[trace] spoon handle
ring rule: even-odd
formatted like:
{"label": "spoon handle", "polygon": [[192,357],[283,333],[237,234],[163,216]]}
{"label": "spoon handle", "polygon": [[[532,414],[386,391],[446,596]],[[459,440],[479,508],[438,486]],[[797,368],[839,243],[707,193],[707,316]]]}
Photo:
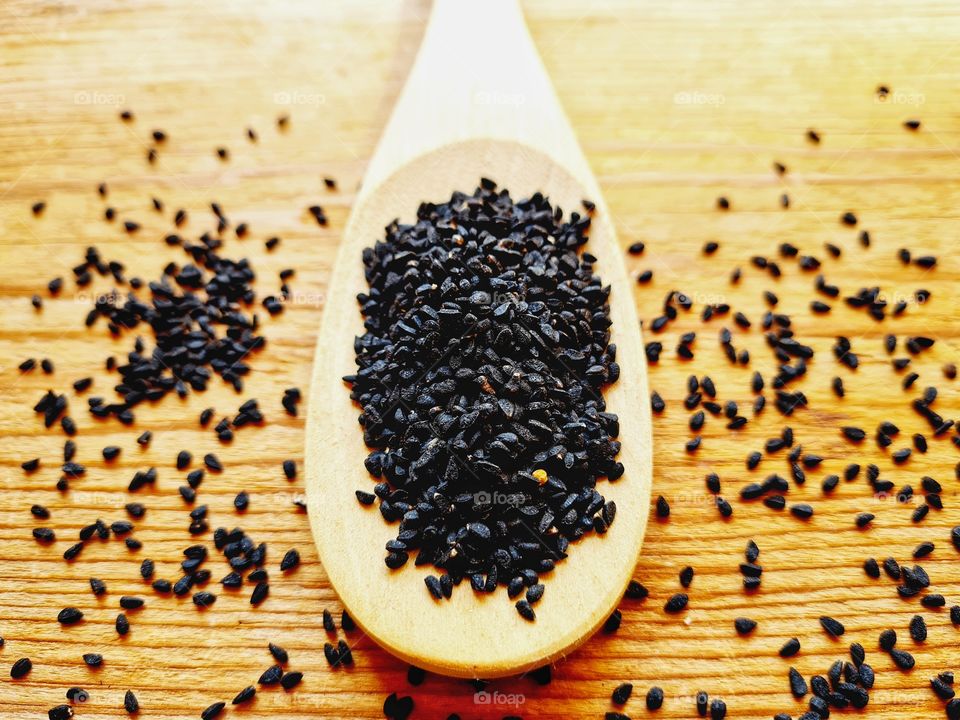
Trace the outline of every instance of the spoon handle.
{"label": "spoon handle", "polygon": [[554,156],[560,155],[577,175],[588,169],[526,26],[517,0],[486,0],[479,2],[459,0],[435,0],[419,52],[366,174],[362,193],[372,191],[392,170],[425,153],[445,145],[472,139],[513,140]]}

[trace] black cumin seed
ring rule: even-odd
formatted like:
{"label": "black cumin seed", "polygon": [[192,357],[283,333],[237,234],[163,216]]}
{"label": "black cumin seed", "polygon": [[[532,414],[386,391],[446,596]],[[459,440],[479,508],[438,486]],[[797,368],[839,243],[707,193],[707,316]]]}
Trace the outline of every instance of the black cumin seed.
{"label": "black cumin seed", "polygon": [[899,580],[901,577],[901,569],[895,558],[889,557],[884,560],[883,565],[884,570],[889,577],[894,580]]}
{"label": "black cumin seed", "polygon": [[625,598],[635,600],[643,600],[648,596],[649,592],[646,587],[637,581],[631,580],[628,585],[624,595]]}
{"label": "black cumin seed", "polygon": [[928,594],[921,598],[921,604],[925,607],[933,609],[934,608],[940,608],[946,606],[946,601],[943,595],[937,594]]}
{"label": "black cumin seed", "polygon": [[934,543],[927,541],[918,545],[913,552],[913,557],[917,559],[925,557],[934,551],[935,547]]}
{"label": "black cumin seed", "polygon": [[217,702],[207,707],[201,714],[201,720],[212,720],[221,714],[226,705],[224,702]]}
{"label": "black cumin seed", "polygon": [[286,664],[289,660],[288,652],[280,646],[273,643],[268,643],[268,649],[270,653],[276,660],[279,664]]}
{"label": "black cumin seed", "polygon": [[720,699],[713,699],[710,704],[710,714],[711,720],[722,720],[726,717],[727,709],[725,702]]}
{"label": "black cumin seed", "polygon": [[938,697],[942,700],[949,700],[955,698],[956,692],[949,685],[949,684],[939,677],[935,677],[930,679],[931,688]]}
{"label": "black cumin seed", "polygon": [[681,593],[677,593],[667,600],[664,606],[664,610],[669,613],[678,613],[684,610],[687,606],[689,599],[688,595]]}
{"label": "black cumin seed", "polygon": [[914,615],[909,624],[910,635],[915,642],[924,642],[927,638],[927,629],[926,624],[922,616],[918,615]]}
{"label": "black cumin seed", "polygon": [[639,241],[635,242],[628,247],[628,253],[632,255],[639,255],[643,253],[645,249],[645,244]]}
{"label": "black cumin seed", "polygon": [[809,519],[815,513],[811,505],[801,503],[790,506],[790,511],[794,516],[804,520]]}
{"label": "black cumin seed", "polygon": [[661,688],[654,686],[648,692],[646,696],[646,706],[648,710],[657,710],[661,708],[664,700],[664,693]]}
{"label": "black cumin seed", "polygon": [[268,686],[278,684],[283,674],[283,668],[279,665],[274,665],[263,672],[258,681],[259,684]]}
{"label": "black cumin seed", "polygon": [[522,599],[515,604],[516,609],[520,616],[529,621],[535,620],[535,614],[533,609],[529,602],[525,599]]}
{"label": "black cumin seed", "polygon": [[11,668],[10,673],[11,678],[15,679],[19,679],[27,675],[32,670],[32,661],[28,658],[20,658],[14,662]]}
{"label": "black cumin seed", "polygon": [[203,457],[206,468],[213,472],[222,472],[223,466],[216,456],[216,455],[209,453]]}
{"label": "black cumin seed", "polygon": [[130,626],[129,621],[125,614],[122,613],[117,616],[115,623],[115,627],[116,631],[119,635],[124,636],[128,634]]}
{"label": "black cumin seed", "polygon": [[783,645],[779,651],[779,656],[785,658],[794,656],[800,650],[801,646],[799,640],[796,638],[792,638]]}
{"label": "black cumin seed", "polygon": [[95,653],[88,653],[83,655],[83,659],[86,665],[90,667],[99,667],[102,665],[103,659],[102,655]]}
{"label": "black cumin seed", "polygon": [[915,659],[909,652],[896,648],[892,648],[890,651],[890,655],[896,665],[902,670],[911,670],[915,665]]}
{"label": "black cumin seed", "polygon": [[233,699],[231,704],[236,705],[242,704],[248,702],[254,698],[256,694],[256,690],[254,686],[248,686],[240,691]]}
{"label": "black cumin seed", "polygon": [[[870,524],[875,517],[872,513],[868,513],[864,512],[866,513],[861,513],[856,516],[856,526],[859,528],[863,528]],[[879,576],[879,570],[877,570],[878,574]],[[877,563],[874,561],[874,565]]]}
{"label": "black cumin seed", "polygon": [[217,597],[212,593],[204,591],[195,593],[192,597],[192,601],[197,607],[204,608],[208,607],[215,603]]}
{"label": "black cumin seed", "polygon": [[827,633],[833,637],[838,637],[843,635],[845,631],[844,625],[840,622],[828,616],[820,616],[820,624]]}
{"label": "black cumin seed", "polygon": [[664,519],[670,517],[670,507],[668,502],[661,494],[656,501],[656,513],[658,518]]}
{"label": "black cumin seed", "polygon": [[269,585],[265,582],[260,582],[255,587],[251,595],[250,604],[256,606],[263,602],[269,594]]}
{"label": "black cumin seed", "polygon": [[414,686],[419,686],[424,682],[426,675],[426,671],[418,667],[412,665],[408,667],[407,676],[407,682]]}
{"label": "black cumin seed", "polygon": [[280,681],[280,685],[286,690],[290,690],[299,685],[302,680],[303,676],[302,672],[293,671],[284,674]]}
{"label": "black cumin seed", "polygon": [[74,712],[71,706],[67,705],[59,705],[52,708],[48,711],[48,716],[49,720],[68,720],[74,716]]}
{"label": "black cumin seed", "polygon": [[338,641],[337,648],[340,663],[346,666],[353,666],[353,659],[352,652],[349,646],[343,639]]}
{"label": "black cumin seed", "polygon": [[72,607],[66,607],[58,613],[58,622],[63,625],[72,625],[78,623],[83,617],[83,613],[78,608]]}
{"label": "black cumin seed", "polygon": [[691,566],[687,566],[680,571],[679,578],[680,583],[684,588],[688,588],[690,585],[694,576],[695,571]]}
{"label": "black cumin seed", "polygon": [[120,599],[120,607],[128,610],[141,608],[144,604],[144,599],[132,596],[122,596]]}
{"label": "black cumin seed", "polygon": [[288,459],[283,461],[282,465],[283,471],[285,475],[288,480],[294,480],[297,476],[297,470],[295,461],[291,459]]}
{"label": "black cumin seed", "polygon": [[281,561],[280,566],[281,571],[285,572],[294,569],[300,565],[300,556],[296,549],[290,549],[284,556]]}
{"label": "black cumin seed", "polygon": [[610,634],[616,632],[620,627],[622,620],[622,613],[618,608],[607,618],[602,628],[605,633]]}
{"label": "black cumin seed", "polygon": [[633,689],[633,685],[628,682],[624,682],[617,687],[613,692],[611,696],[612,702],[617,705],[623,705],[627,703],[631,696]]}
{"label": "black cumin seed", "polygon": [[803,677],[795,668],[791,667],[789,671],[789,682],[792,694],[797,698],[801,698],[807,695],[808,691],[808,685]]}
{"label": "black cumin seed", "polygon": [[734,624],[736,632],[740,635],[746,635],[752,632],[757,627],[757,622],[751,619],[742,617],[735,619]]}

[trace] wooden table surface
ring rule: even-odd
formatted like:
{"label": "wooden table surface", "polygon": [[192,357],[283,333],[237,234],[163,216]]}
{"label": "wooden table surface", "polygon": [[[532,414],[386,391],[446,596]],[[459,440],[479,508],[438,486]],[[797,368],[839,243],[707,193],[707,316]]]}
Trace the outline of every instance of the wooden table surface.
{"label": "wooden table surface", "polygon": [[[909,404],[929,384],[941,389],[936,409],[947,418],[957,412],[958,392],[939,367],[957,358],[960,105],[956,98],[960,16],[948,1],[663,3],[523,1],[530,29],[604,192],[623,245],[644,241],[646,252],[629,260],[631,271],[653,270],[653,281],[635,292],[640,314],[649,325],[670,289],[688,293],[695,305],[663,334],[664,356],[649,377],[669,406],[655,424],[654,492],[672,504],[670,520],[651,522],[636,577],[651,590],[646,602],[624,602],[620,632],[599,637],[553,668],[553,684],[541,687],[529,677],[495,682],[477,699],[471,684],[431,676],[418,688],[406,684],[406,667],[354,631],[355,668],[330,671],[322,654],[321,609],[340,610],[311,544],[306,517],[292,504],[302,486],[283,477],[281,461],[302,455],[303,424],[279,408],[283,389],[306,384],[331,264],[359,180],[416,50],[429,8],[423,1],[318,3],[5,0],[0,6],[0,541],[0,718],[41,718],[74,685],[89,691],[78,718],[121,718],[124,690],[135,690],[145,718],[194,718],[213,701],[230,699],[271,664],[267,642],[282,644],[305,679],[295,693],[264,689],[241,717],[382,718],[381,703],[392,690],[415,697],[414,716],[598,718],[611,709],[610,692],[622,680],[637,686],[625,713],[644,718],[643,695],[656,683],[667,695],[659,718],[693,718],[696,691],[726,699],[730,718],[753,719],[806,709],[789,694],[787,668],[821,675],[858,640],[878,676],[866,713],[872,718],[942,718],[927,678],[958,665],[957,634],[947,615],[898,598],[893,581],[868,579],[860,567],[866,557],[909,559],[913,547],[929,539],[937,549],[922,563],[949,605],[960,602],[960,572],[949,529],[958,522],[956,448],[946,436],[899,467],[889,457],[926,426]],[[185,236],[213,229],[209,201],[251,228],[247,240],[229,237],[223,254],[252,258],[261,295],[278,290],[277,271],[296,266],[293,298],[280,318],[263,320],[269,346],[256,356],[242,396],[214,381],[207,393],[139,408],[134,430],[90,418],[69,383],[92,374],[95,394],[113,394],[103,358],[128,352],[133,340],[82,326],[93,296],[110,285],[75,288],[71,270],[90,244],[148,280],[183,252],[162,244],[175,207],[190,211]],[[158,576],[175,578],[181,549],[190,543],[174,458],[181,448],[217,453],[227,468],[199,490],[213,526],[237,524],[270,547],[271,596],[258,610],[228,591],[205,613],[183,599],[157,597],[138,577],[140,559],[154,558]],[[699,453],[687,454],[686,377],[710,373],[721,398],[750,406],[752,370],[771,378],[776,366],[759,328],[765,288],[776,291],[798,337],[817,350],[802,388],[811,402],[787,421],[771,406],[739,432],[708,416]],[[742,485],[789,468],[783,456],[771,456],[752,474],[743,459],[787,424],[806,451],[826,458],[788,498],[813,504],[817,514],[808,522],[736,499]],[[905,315],[876,322],[837,299],[826,317],[810,314],[814,275],[783,259],[779,281],[750,265],[750,255],[775,256],[782,241],[822,259],[825,278],[847,294],[878,285],[889,300],[910,299]],[[875,499],[862,476],[824,499],[819,481],[851,462],[874,463],[899,487],[930,475],[944,484],[944,509],[913,525],[909,516],[920,503]],[[123,520],[130,474],[156,465],[160,477],[136,532],[144,548],[134,553],[117,541],[91,543],[72,565],[60,558],[80,528],[96,519]],[[79,428],[77,457],[89,470],[65,495],[55,491],[63,434],[45,429],[30,407],[49,386],[69,395]],[[269,419],[223,447],[195,421],[204,406],[226,415],[254,396]],[[938,342],[911,365],[921,376],[912,391],[903,390],[881,342],[887,332],[900,336],[928,335]],[[873,429],[884,419],[902,428],[889,451],[842,441],[841,424]],[[737,568],[750,537],[762,547],[763,589],[747,596]],[[877,649],[877,633],[891,626],[918,662],[907,674]],[[672,617],[661,610],[686,565],[696,568],[687,612]],[[147,597],[126,639],[112,629],[121,593]],[[43,547],[31,538],[31,503],[48,505],[57,542]],[[102,220],[101,180],[110,186],[109,204],[144,226],[133,236]],[[715,340],[724,325],[753,357],[750,367],[730,366]],[[735,515],[722,521],[703,485],[706,472],[718,472]],[[700,310],[709,303],[728,303],[755,323],[742,332],[727,317],[701,323]],[[856,372],[839,366],[830,352],[836,335],[848,336],[862,363]],[[900,265],[900,247],[940,257],[935,270]],[[853,210],[874,240],[866,250],[837,218]],[[698,331],[695,362],[679,361],[674,350],[680,333]],[[304,556],[300,570],[280,579],[278,560],[292,546]],[[56,372],[20,374],[16,366],[27,357],[52,359]],[[55,616],[67,604],[85,610],[84,623],[63,629]],[[906,626],[919,611],[930,625],[926,643],[912,642]],[[821,614],[842,620],[847,635],[834,641],[818,627]],[[154,166],[145,160],[156,127],[169,133]],[[20,656],[33,658],[32,673],[12,681],[7,670]],[[760,623],[747,639],[734,634],[733,619],[744,615]],[[793,635],[803,643],[799,656],[783,661],[776,652]],[[105,467],[99,450],[110,443],[124,448],[116,466]],[[251,493],[250,510],[239,519],[231,502],[241,488]],[[305,210],[316,202],[326,208],[330,226],[320,229]],[[51,300],[44,286],[55,275],[67,278],[61,296]],[[108,595],[96,599],[86,585],[92,575],[106,580]],[[102,652],[105,665],[93,672],[80,659],[84,652]],[[829,390],[832,376],[843,376],[848,396],[839,402]],[[878,516],[869,530],[856,530],[853,517],[866,510]],[[39,455],[43,467],[27,476],[18,464]],[[143,450],[133,440],[148,428],[155,439]],[[839,260],[825,255],[824,241],[843,248]],[[732,199],[729,213],[714,209],[719,194]],[[283,243],[268,254],[261,240],[274,235]],[[805,140],[808,127],[823,134],[820,146]],[[721,246],[709,259],[700,250],[707,240]],[[929,302],[912,302],[918,287],[931,291]],[[909,117],[923,120],[917,133],[901,126]],[[34,292],[46,298],[40,313],[29,305]],[[744,268],[739,286],[727,281],[735,266]],[[323,176],[338,178],[339,191],[325,190]],[[39,218],[29,208],[39,199],[48,204]],[[274,125],[282,113],[291,117],[286,132]],[[153,195],[164,200],[163,214],[149,207]],[[884,102],[874,92],[880,83],[892,89]],[[135,122],[119,122],[122,108],[135,112]],[[792,197],[789,211],[778,207],[782,191]],[[771,169],[775,160],[790,168],[782,178]],[[481,99],[522,105],[523,97]]]}

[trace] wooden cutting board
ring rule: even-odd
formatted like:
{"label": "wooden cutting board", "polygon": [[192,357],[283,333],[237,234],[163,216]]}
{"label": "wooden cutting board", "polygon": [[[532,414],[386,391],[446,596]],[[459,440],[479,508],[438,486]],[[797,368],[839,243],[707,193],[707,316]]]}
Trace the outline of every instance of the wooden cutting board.
{"label": "wooden cutting board", "polygon": [[[528,677],[496,682],[480,697],[468,683],[431,676],[416,689],[406,683],[406,667],[352,632],[355,668],[331,672],[323,659],[321,609],[340,610],[314,552],[306,519],[292,503],[303,487],[284,478],[280,462],[302,454],[303,425],[279,407],[283,389],[306,386],[329,271],[355,190],[420,41],[428,3],[51,3],[14,0],[0,8],[3,73],[0,104],[0,507],[0,716],[41,718],[74,685],[90,694],[77,717],[120,718],[124,690],[135,690],[146,718],[195,717],[214,700],[228,701],[272,663],[266,643],[282,644],[305,679],[296,693],[263,690],[245,717],[382,717],[382,701],[392,691],[414,696],[417,717],[602,717],[620,680],[637,686],[626,713],[643,718],[643,694],[655,683],[667,694],[660,718],[690,718],[698,689],[724,699],[737,720],[803,712],[789,694],[787,668],[820,675],[857,640],[879,674],[868,711],[871,718],[940,718],[943,704],[929,690],[927,677],[957,666],[957,632],[944,612],[923,611],[930,629],[926,644],[912,643],[906,629],[919,603],[897,599],[892,581],[868,581],[860,567],[866,556],[908,558],[916,544],[931,539],[938,548],[922,563],[950,604],[960,602],[960,574],[948,529],[958,523],[954,446],[942,441],[898,469],[869,442],[856,452],[839,437],[838,427],[892,420],[902,427],[895,448],[923,429],[881,345],[886,332],[937,337],[933,350],[914,361],[918,387],[939,385],[938,411],[949,418],[959,409],[956,385],[943,379],[939,365],[957,358],[958,111],[953,70],[960,55],[960,20],[950,3],[736,3],[524,2],[531,33],[600,184],[622,244],[645,241],[646,253],[629,259],[631,271],[653,270],[653,282],[636,290],[637,311],[649,324],[669,290],[684,290],[696,305],[663,335],[664,358],[649,374],[669,409],[655,424],[654,492],[673,506],[669,521],[651,521],[636,576],[651,590],[647,602],[623,604],[623,624],[554,666],[552,684],[542,687]],[[174,207],[190,211],[185,235],[208,230],[213,199],[235,220],[250,223],[248,239],[228,241],[226,254],[252,258],[261,295],[278,290],[277,271],[295,266],[294,298],[280,318],[265,322],[268,348],[252,359],[253,370],[241,397],[215,383],[207,393],[139,411],[137,429],[154,431],[152,446],[140,450],[130,432],[77,413],[79,458],[89,470],[68,497],[53,491],[63,436],[43,429],[29,408],[44,390],[93,374],[96,393],[107,394],[113,381],[101,368],[105,355],[130,348],[81,323],[100,284],[78,293],[68,277],[89,244],[148,279],[181,253],[162,244]],[[804,448],[827,458],[790,499],[812,503],[818,512],[809,523],[734,499],[752,477],[743,458],[785,425],[773,407],[739,434],[708,418],[700,453],[685,453],[688,415],[681,405],[688,374],[709,372],[723,398],[750,405],[750,371],[775,369],[758,326],[768,287],[818,354],[801,386],[811,404],[788,421]],[[152,557],[162,577],[174,577],[180,549],[190,542],[173,459],[181,448],[218,453],[227,470],[201,487],[213,525],[239,525],[270,547],[271,596],[258,610],[225,591],[210,612],[145,591],[136,570],[141,558]],[[894,300],[927,288],[932,300],[880,325],[838,302],[826,318],[808,313],[814,276],[783,260],[784,276],[775,283],[749,264],[750,255],[774,255],[785,240],[824,260],[823,273],[846,294],[877,284]],[[899,486],[929,475],[943,482],[945,508],[914,527],[910,507],[871,499],[862,478],[821,501],[820,479],[853,461],[874,462]],[[122,518],[129,475],[154,464],[161,475],[134,554],[115,543],[92,544],[72,567],[59,557],[83,524]],[[257,397],[269,421],[264,428],[245,428],[227,449],[194,421],[205,406],[230,415],[246,398]],[[754,358],[749,369],[729,366],[715,338],[728,319],[698,321],[706,303],[728,303],[755,322],[734,340]],[[918,661],[913,673],[903,674],[876,647],[877,634],[892,626]],[[762,547],[763,590],[746,597],[737,568],[750,537]],[[122,642],[112,629],[119,595],[140,593],[148,600]],[[30,537],[32,502],[50,506],[59,541],[43,548]],[[661,611],[687,564],[695,568],[689,611],[677,618]],[[717,471],[735,508],[733,521],[722,522],[704,490],[703,475]],[[144,225],[133,237],[104,222],[96,185],[104,180],[120,216]],[[856,373],[837,366],[830,350],[839,333],[850,338],[862,362]],[[68,278],[64,294],[37,314],[28,299],[57,274]],[[899,264],[899,247],[941,257],[933,272]],[[868,251],[837,218],[853,209],[874,240]],[[676,360],[674,346],[682,332],[698,331],[695,364]],[[15,366],[26,357],[53,359],[56,373],[20,375]],[[54,619],[66,604],[84,608],[87,622],[65,630]],[[831,641],[818,627],[820,615],[833,615],[847,626],[842,642]],[[295,546],[305,561],[296,573],[281,579],[278,559]],[[145,162],[153,128],[169,134],[154,166]],[[24,655],[35,662],[29,677],[13,683],[6,669]],[[116,469],[105,469],[98,452],[109,443],[125,448]],[[732,620],[743,615],[759,622],[751,638],[736,637]],[[775,653],[793,635],[804,644],[800,655],[786,662]],[[252,498],[242,520],[232,512],[232,497],[243,488]],[[97,601],[86,586],[90,575],[106,580],[110,593]],[[848,397],[837,403],[828,388],[833,375],[844,376]],[[102,652],[105,666],[93,673],[81,663],[83,652]],[[872,530],[856,531],[852,518],[865,510],[877,515]],[[26,478],[18,463],[43,456],[45,468]],[[318,228],[306,207],[323,205],[330,225]],[[788,468],[778,459],[764,461],[759,477]],[[826,258],[825,240],[843,248],[840,260]],[[477,102],[522,103],[524,98],[490,96]],[[745,277],[735,288],[726,277],[739,264]],[[823,134],[819,147],[804,139],[811,126]],[[915,134],[900,126],[909,117],[924,121]],[[275,234],[283,240],[272,254],[261,241]],[[715,210],[718,195],[731,198],[731,212]],[[708,240],[721,245],[709,259],[700,250]],[[29,211],[38,199],[48,203],[41,218]],[[137,116],[129,125],[116,118],[127,107]],[[882,103],[873,91],[882,83],[892,90]],[[152,195],[164,200],[162,216],[149,206]],[[323,176],[337,177],[339,190],[325,189]],[[783,191],[793,200],[787,212],[777,205]],[[775,160],[790,168],[783,178],[771,169]]]}

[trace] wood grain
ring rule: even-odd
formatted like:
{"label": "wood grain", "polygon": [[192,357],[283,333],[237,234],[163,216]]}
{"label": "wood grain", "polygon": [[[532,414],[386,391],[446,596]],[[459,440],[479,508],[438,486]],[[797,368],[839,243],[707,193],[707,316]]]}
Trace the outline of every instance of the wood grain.
{"label": "wood grain", "polygon": [[[671,288],[690,293],[698,308],[664,333],[666,353],[649,377],[670,408],[655,424],[654,492],[671,500],[671,520],[650,523],[637,575],[652,591],[646,603],[626,604],[620,632],[598,637],[555,667],[553,684],[540,688],[529,678],[499,681],[489,688],[524,699],[523,705],[476,704],[469,684],[432,677],[417,689],[405,687],[405,666],[355,634],[356,668],[332,672],[324,666],[319,607],[338,607],[313,550],[306,518],[289,504],[301,485],[284,480],[279,462],[300,455],[304,428],[278,407],[283,388],[306,385],[324,292],[353,194],[417,48],[428,7],[421,2],[327,4],[44,2],[15,0],[0,6],[3,73],[0,120],[0,488],[0,660],[33,657],[34,671],[17,683],[2,674],[0,713],[5,718],[42,718],[72,684],[91,692],[78,717],[119,717],[124,689],[135,689],[147,718],[195,717],[214,700],[228,701],[270,664],[267,641],[283,644],[306,679],[297,693],[263,691],[248,717],[377,717],[388,692],[411,693],[421,717],[602,717],[617,682],[631,679],[638,689],[626,712],[643,717],[642,695],[654,682],[666,690],[663,718],[693,718],[693,694],[700,688],[727,701],[731,718],[767,719],[778,711],[803,712],[788,692],[787,668],[822,674],[852,641],[862,641],[879,676],[868,711],[870,718],[941,718],[926,678],[957,663],[956,633],[944,612],[926,612],[931,636],[922,646],[909,640],[905,627],[920,605],[896,598],[892,581],[869,581],[859,567],[866,556],[907,558],[922,539],[938,543],[924,565],[950,604],[960,600],[960,575],[948,531],[956,523],[956,449],[945,440],[898,468],[869,443],[856,450],[839,440],[838,425],[900,424],[899,448],[922,427],[882,349],[883,333],[928,334],[939,342],[914,364],[924,384],[940,386],[939,412],[956,415],[957,387],[941,378],[939,365],[957,357],[957,125],[954,79],[960,22],[952,3],[742,2],[734,3],[524,2],[530,30],[604,193],[623,247],[642,239],[648,248],[630,267],[655,271],[652,285],[636,290],[637,310],[649,322]],[[227,248],[254,259],[261,293],[277,290],[276,270],[296,265],[298,301],[267,327],[268,342],[241,397],[214,384],[206,394],[141,410],[137,428],[155,430],[153,446],[141,451],[130,434],[77,412],[79,456],[89,473],[63,498],[54,491],[62,435],[44,431],[28,408],[45,389],[93,373],[96,393],[108,393],[112,378],[101,371],[104,354],[125,352],[130,344],[81,327],[90,299],[68,283],[62,296],[35,314],[28,298],[77,263],[90,243],[147,278],[180,255],[161,244],[173,207],[187,207],[192,235],[212,227],[206,203],[215,199],[253,232]],[[725,320],[697,321],[703,302],[728,302],[756,322],[764,310],[763,288],[774,288],[797,333],[818,350],[803,387],[811,406],[789,420],[800,443],[827,460],[790,499],[813,502],[818,513],[807,523],[736,501],[733,521],[723,522],[704,496],[703,474],[718,471],[729,498],[755,476],[788,469],[779,457],[748,474],[742,459],[785,424],[773,408],[738,434],[708,420],[700,453],[684,453],[687,417],[681,405],[687,374],[709,371],[724,398],[750,403],[750,371],[775,368],[758,328],[734,336],[754,357],[750,369],[729,367],[714,340]],[[257,612],[226,591],[208,612],[146,592],[135,570],[141,557],[155,558],[160,576],[173,577],[187,536],[173,459],[183,447],[219,453],[228,469],[202,486],[213,524],[239,524],[271,547],[272,596]],[[807,313],[814,278],[788,263],[776,284],[747,264],[750,254],[773,255],[784,240],[824,259],[824,274],[847,293],[878,284],[892,297],[930,289],[932,300],[880,325],[838,303],[825,319]],[[59,557],[81,526],[97,518],[120,519],[129,475],[152,464],[161,470],[158,488],[138,535],[145,549],[131,557],[119,544],[93,544],[69,567]],[[914,527],[910,507],[871,499],[863,481],[841,485],[831,500],[820,500],[819,480],[854,460],[875,463],[899,486],[929,474],[944,483],[946,508]],[[246,397],[258,397],[270,421],[264,428],[245,428],[228,450],[194,424],[202,407],[230,414]],[[748,537],[760,543],[765,571],[761,593],[745,597],[736,568]],[[876,648],[876,635],[895,627],[918,668],[902,674]],[[140,592],[149,600],[122,642],[111,628],[120,594]],[[106,180],[112,205],[145,225],[134,238],[104,222],[95,184]],[[686,564],[697,569],[685,617],[668,617],[660,610]],[[27,506],[48,504],[59,539],[51,549],[34,544]],[[856,372],[838,368],[829,351],[837,334],[849,336],[863,363]],[[941,256],[935,271],[902,267],[894,255],[900,246]],[[872,233],[874,246],[865,251],[836,219],[849,208]],[[15,364],[30,356],[57,362],[56,375],[19,375]],[[677,336],[697,330],[697,363],[674,359]],[[296,545],[305,564],[289,578],[278,578],[279,557]],[[153,127],[171,135],[155,167],[144,160]],[[88,612],[84,624],[62,630],[54,617],[68,603]],[[824,613],[847,624],[843,642],[831,641],[817,626]],[[100,447],[113,442],[125,448],[116,469],[97,462]],[[759,620],[752,638],[736,638],[731,623],[740,615]],[[252,492],[251,509],[238,521],[230,502],[240,488]],[[331,226],[318,229],[304,209],[316,201],[327,208]],[[775,651],[792,635],[804,644],[799,657],[781,661]],[[111,592],[97,601],[85,585],[91,574],[105,579]],[[104,668],[91,673],[79,658],[93,649],[105,654]],[[878,515],[871,530],[855,531],[853,515],[866,509]],[[18,463],[42,455],[45,469],[25,478]],[[848,397],[833,401],[828,381],[843,375]],[[276,253],[265,253],[260,240],[275,234],[284,239]],[[726,277],[735,264],[744,267],[744,282],[732,288]],[[845,249],[840,260],[825,260],[825,240]],[[138,115],[130,126],[116,120],[121,105]],[[823,132],[821,146],[804,141],[808,126]],[[713,209],[719,194],[732,198],[731,213]],[[163,218],[148,206],[152,194],[167,203]],[[920,133],[901,128],[909,116],[924,120]],[[710,260],[700,253],[708,239],[722,246]],[[322,176],[337,176],[341,191],[326,192]],[[873,91],[882,82],[894,91],[882,104]],[[36,220],[28,207],[40,198],[49,204]],[[280,113],[292,116],[285,134],[273,126]],[[786,212],[776,202],[785,188],[794,202]],[[790,167],[783,179],[770,170],[775,159]],[[228,164],[215,158],[219,144],[232,149]],[[243,138],[247,125],[260,131],[256,145]]]}

